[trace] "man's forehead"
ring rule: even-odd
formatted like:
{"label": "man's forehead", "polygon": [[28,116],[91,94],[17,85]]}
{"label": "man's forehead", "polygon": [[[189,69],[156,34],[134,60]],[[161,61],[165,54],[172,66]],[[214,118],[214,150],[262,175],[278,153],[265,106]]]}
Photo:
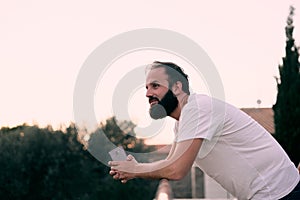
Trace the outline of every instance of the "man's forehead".
{"label": "man's forehead", "polygon": [[149,84],[155,82],[164,82],[168,81],[168,75],[166,73],[164,68],[162,67],[160,67],[158,68],[151,69],[147,72],[146,77],[146,84]]}

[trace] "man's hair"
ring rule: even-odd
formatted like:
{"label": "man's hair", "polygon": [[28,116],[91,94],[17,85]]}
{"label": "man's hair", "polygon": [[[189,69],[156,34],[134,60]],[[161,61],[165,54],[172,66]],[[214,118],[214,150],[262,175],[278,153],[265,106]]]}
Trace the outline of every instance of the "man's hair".
{"label": "man's hair", "polygon": [[164,68],[167,75],[168,75],[169,87],[170,89],[173,85],[173,84],[179,81],[182,83],[182,90],[189,95],[190,93],[189,88],[189,84],[188,75],[184,73],[184,70],[180,67],[174,63],[170,62],[165,62],[155,61],[151,64],[151,68],[149,69],[154,69],[162,67]]}

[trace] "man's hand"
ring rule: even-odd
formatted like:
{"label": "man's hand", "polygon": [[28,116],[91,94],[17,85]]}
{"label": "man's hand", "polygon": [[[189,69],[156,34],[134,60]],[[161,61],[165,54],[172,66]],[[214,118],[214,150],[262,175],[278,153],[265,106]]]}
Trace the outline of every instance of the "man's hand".
{"label": "man's hand", "polygon": [[121,180],[122,183],[126,183],[129,180],[134,178],[134,171],[135,167],[138,163],[132,155],[128,155],[126,161],[109,161],[109,163],[108,163],[111,168],[110,172],[108,173],[116,180]]}
{"label": "man's hand", "polygon": [[123,183],[125,183],[129,180],[135,178],[154,179],[158,179],[165,178],[171,180],[179,180],[183,178],[189,171],[192,166],[201,146],[203,139],[199,138],[179,142],[172,145],[176,145],[171,152],[170,156],[167,157],[167,159],[157,161],[149,163],[138,163],[131,154],[127,157],[127,161],[111,161],[108,163],[111,167],[110,173],[114,179],[119,180]]}

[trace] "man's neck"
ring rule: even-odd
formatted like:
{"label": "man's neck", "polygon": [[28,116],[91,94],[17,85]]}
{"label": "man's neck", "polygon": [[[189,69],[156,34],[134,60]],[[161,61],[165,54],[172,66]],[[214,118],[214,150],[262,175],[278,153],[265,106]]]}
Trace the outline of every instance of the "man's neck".
{"label": "man's neck", "polygon": [[177,108],[171,113],[170,117],[171,117],[177,120],[178,121],[180,117],[181,112],[184,106],[188,103],[188,99],[189,95],[185,93],[183,93],[177,96],[177,98],[179,103],[178,104]]}

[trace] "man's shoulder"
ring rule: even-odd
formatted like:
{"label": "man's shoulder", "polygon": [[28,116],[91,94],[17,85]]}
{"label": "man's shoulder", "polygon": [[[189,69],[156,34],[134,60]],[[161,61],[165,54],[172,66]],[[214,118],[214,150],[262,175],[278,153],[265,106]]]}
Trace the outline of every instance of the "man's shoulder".
{"label": "man's shoulder", "polygon": [[203,94],[194,93],[190,95],[188,101],[190,103],[194,103],[199,102],[203,103],[212,101],[213,99],[213,98],[207,95]]}
{"label": "man's shoulder", "polygon": [[194,93],[189,96],[188,102],[184,107],[182,111],[184,113],[188,115],[188,117],[191,113],[200,112],[210,112],[211,108],[212,110],[213,104],[212,102],[213,100],[214,99],[209,96],[202,94],[196,94]]}
{"label": "man's shoulder", "polygon": [[194,93],[192,94],[191,94],[188,100],[188,105],[191,106],[196,106],[194,105],[203,106],[201,105],[209,106],[213,106],[219,104],[223,104],[221,105],[229,104],[222,100],[221,100],[217,98],[209,96],[205,94],[202,94]]}

